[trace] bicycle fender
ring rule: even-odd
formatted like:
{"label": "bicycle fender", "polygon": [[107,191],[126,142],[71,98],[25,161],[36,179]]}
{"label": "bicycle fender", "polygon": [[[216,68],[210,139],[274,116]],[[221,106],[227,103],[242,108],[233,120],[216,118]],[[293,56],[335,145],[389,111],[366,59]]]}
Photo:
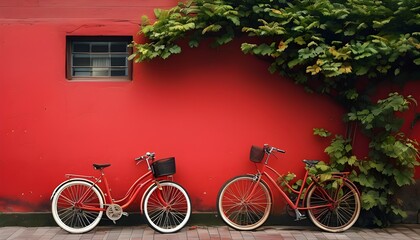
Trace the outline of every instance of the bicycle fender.
{"label": "bicycle fender", "polygon": [[76,181],[82,181],[88,183],[92,185],[101,193],[103,200],[105,200],[104,193],[102,191],[93,181],[82,178],[72,178],[65,181],[64,181],[57,186],[52,193],[51,198],[50,196],[50,200],[51,202],[54,196],[58,190],[59,189],[65,184],[69,182]]}

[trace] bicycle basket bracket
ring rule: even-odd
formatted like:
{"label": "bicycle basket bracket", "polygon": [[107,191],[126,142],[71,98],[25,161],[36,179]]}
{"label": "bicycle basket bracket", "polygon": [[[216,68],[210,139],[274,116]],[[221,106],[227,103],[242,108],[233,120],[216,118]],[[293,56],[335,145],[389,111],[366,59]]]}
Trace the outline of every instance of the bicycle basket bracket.
{"label": "bicycle basket bracket", "polygon": [[250,152],[250,159],[253,163],[254,162],[258,163],[262,161],[264,156],[264,149],[260,147],[253,145],[252,146]]}
{"label": "bicycle basket bracket", "polygon": [[168,157],[170,158],[161,159],[156,161],[152,163],[151,167],[153,172],[153,175],[156,177],[161,177],[165,176],[172,175],[176,172],[175,162],[175,158],[173,157]]}

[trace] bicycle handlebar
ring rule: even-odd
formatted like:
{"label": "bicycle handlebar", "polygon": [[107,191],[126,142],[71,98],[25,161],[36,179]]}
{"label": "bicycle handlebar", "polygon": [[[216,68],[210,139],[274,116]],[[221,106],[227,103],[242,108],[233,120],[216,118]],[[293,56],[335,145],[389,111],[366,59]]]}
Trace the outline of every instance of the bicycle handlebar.
{"label": "bicycle handlebar", "polygon": [[274,151],[281,152],[279,153],[284,153],[287,151],[271,146],[267,145],[269,144],[264,144],[264,148],[266,151],[266,152],[270,154],[271,153]]}
{"label": "bicycle handlebar", "polygon": [[142,156],[135,158],[135,161],[140,161],[145,159],[147,160],[151,159],[153,160],[155,156],[155,153],[153,152],[146,152],[146,154]]}

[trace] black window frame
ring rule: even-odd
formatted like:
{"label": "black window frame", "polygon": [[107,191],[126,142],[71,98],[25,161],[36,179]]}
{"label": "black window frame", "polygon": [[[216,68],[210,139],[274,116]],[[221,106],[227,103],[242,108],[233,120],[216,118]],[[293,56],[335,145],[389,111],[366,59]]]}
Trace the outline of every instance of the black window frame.
{"label": "black window frame", "polygon": [[[132,61],[126,60],[133,50],[126,45],[132,42],[133,38],[132,36],[66,36],[66,78],[69,80],[106,81],[128,81],[132,80]],[[77,66],[73,64],[74,60],[73,56],[78,54],[88,56],[90,60],[94,56],[107,56],[108,66],[95,67],[98,69],[96,73],[108,71],[108,75],[93,75],[95,71],[93,66]],[[89,46],[89,50],[82,52],[75,51],[75,44],[86,44]],[[117,60],[121,61],[122,55],[124,55],[125,61],[125,65],[112,65],[112,56],[117,56]],[[112,51],[112,43],[119,43],[115,45],[121,49],[122,43],[126,44],[125,52]],[[77,75],[73,70],[77,68],[80,69],[85,68],[88,73],[90,69],[91,75]],[[108,44],[108,47],[107,51],[101,51],[100,46],[102,44]],[[120,73],[124,70],[124,75],[111,75],[114,73]],[[94,46],[99,46],[96,51],[92,50]],[[80,71],[79,74],[84,72]]]}

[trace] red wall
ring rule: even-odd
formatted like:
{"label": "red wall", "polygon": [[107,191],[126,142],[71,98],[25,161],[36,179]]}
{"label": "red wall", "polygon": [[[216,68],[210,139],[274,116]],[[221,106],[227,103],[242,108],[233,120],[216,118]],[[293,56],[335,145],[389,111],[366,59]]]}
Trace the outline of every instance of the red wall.
{"label": "red wall", "polygon": [[342,110],[328,98],[305,93],[303,89],[290,81],[268,73],[266,63],[252,56],[242,55],[239,42],[215,49],[203,44],[197,49],[184,48],[183,53],[166,60],[160,60],[134,65],[134,79],[129,82],[72,82],[65,79],[65,40],[67,35],[136,35],[140,16],[144,14],[151,16],[153,8],[174,6],[176,1],[145,0],[141,1],[77,1],[39,0],[35,1],[0,1],[0,123],[0,212],[21,212],[48,211],[50,193],[64,178],[64,173],[96,174],[90,164],[108,162],[114,165],[106,170],[115,197],[122,196],[131,183],[146,167],[134,165],[133,158],[147,151],[155,151],[158,157],[176,156],[177,165],[176,181],[182,184],[191,195],[194,211],[215,211],[217,191],[226,180],[236,175],[252,171],[253,167],[248,157],[250,145],[268,143],[284,149],[288,152],[272,162],[274,167],[284,173],[293,172],[301,175],[303,170],[301,159],[306,158],[326,160],[323,150],[328,142],[312,135],[313,127],[324,127],[334,132],[344,132],[341,118]]}

